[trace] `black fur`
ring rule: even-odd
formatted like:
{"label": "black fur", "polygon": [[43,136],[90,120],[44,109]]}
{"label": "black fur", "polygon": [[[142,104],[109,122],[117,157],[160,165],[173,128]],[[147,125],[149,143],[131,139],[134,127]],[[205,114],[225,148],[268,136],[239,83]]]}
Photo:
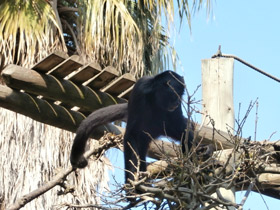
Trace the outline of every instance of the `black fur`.
{"label": "black fur", "polygon": [[91,134],[95,128],[101,125],[118,120],[126,119],[127,117],[127,103],[123,103],[125,104],[119,104],[113,105],[99,109],[90,114],[86,119],[84,119],[78,128],[76,132],[76,134],[72,147],[70,159],[72,166],[79,168],[83,168],[87,166],[88,163],[83,154],[85,151],[86,143]]}
{"label": "black fur", "polygon": [[[125,176],[126,184],[128,179],[134,180],[134,172],[135,174],[138,160],[136,156],[140,156],[140,171],[146,171],[146,165],[145,160],[148,147],[151,140],[161,136],[168,136],[178,141],[184,141],[186,137],[187,119],[183,116],[181,106],[181,98],[184,92],[184,78],[169,70],[152,77],[144,77],[138,80],[135,85],[131,94],[128,104],[113,105],[108,107],[103,108],[94,112],[83,121],[79,127],[73,145],[70,158],[71,164],[75,167],[83,168],[87,165],[87,161],[83,156],[86,142],[94,128],[100,125],[127,117],[128,117],[124,140]],[[188,135],[188,147],[190,148],[192,144],[193,134],[191,130]],[[185,144],[182,142],[182,149],[185,153]]]}

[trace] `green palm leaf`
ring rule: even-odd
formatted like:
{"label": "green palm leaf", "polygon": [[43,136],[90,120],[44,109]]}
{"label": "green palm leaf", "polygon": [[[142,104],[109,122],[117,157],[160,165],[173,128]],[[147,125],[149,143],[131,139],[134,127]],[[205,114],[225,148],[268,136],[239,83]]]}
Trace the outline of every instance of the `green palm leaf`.
{"label": "green palm leaf", "polygon": [[64,42],[58,41],[63,39],[62,32],[58,25],[54,12],[50,4],[45,0],[3,0],[0,6],[0,63],[4,64],[9,63],[19,63],[24,66],[30,65],[45,56],[51,51],[55,49],[65,49]]}

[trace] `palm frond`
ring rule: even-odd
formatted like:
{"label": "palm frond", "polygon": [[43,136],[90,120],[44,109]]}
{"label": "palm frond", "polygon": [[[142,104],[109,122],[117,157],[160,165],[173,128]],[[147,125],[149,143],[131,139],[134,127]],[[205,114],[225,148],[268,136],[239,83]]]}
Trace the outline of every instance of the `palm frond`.
{"label": "palm frond", "polygon": [[[72,141],[74,134],[54,127],[42,124],[22,115],[0,108],[0,151],[3,155],[0,159],[1,170],[0,173],[0,184],[6,206],[13,203],[18,198],[36,189],[44,183],[50,180],[62,170],[64,170],[70,165],[69,161],[69,157]],[[108,188],[109,179],[107,170],[111,168],[109,161],[103,156],[99,160],[91,159],[88,167],[83,170],[76,171],[68,176],[64,183],[70,190],[73,186],[76,193],[64,193],[65,189],[62,187],[56,187],[26,205],[23,209],[44,209],[48,210],[59,209],[63,209],[64,203],[89,203],[96,204],[101,202],[99,195],[104,189]],[[89,147],[95,146],[93,139]]]}
{"label": "palm frond", "polygon": [[33,64],[40,59],[45,56],[51,51],[60,49],[62,50],[66,50],[63,39],[62,31],[59,27],[53,10],[50,4],[44,0],[27,0],[23,1],[17,0],[3,0],[0,5],[0,62],[3,65],[10,63],[20,64],[26,66]]}
{"label": "palm frond", "polygon": [[143,46],[144,46],[140,31],[123,1],[111,0],[101,1],[81,0],[78,5],[79,14],[77,17],[77,35],[78,44],[81,50],[81,55],[86,57],[87,59],[98,61],[103,67],[110,65],[117,67],[120,72],[130,72],[134,73],[140,68],[141,69],[142,62]]}

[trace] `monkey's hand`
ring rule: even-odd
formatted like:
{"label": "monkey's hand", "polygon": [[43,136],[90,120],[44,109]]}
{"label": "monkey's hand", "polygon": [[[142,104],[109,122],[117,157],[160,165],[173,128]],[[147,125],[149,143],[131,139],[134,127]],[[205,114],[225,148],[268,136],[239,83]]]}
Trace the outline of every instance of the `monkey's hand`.
{"label": "monkey's hand", "polygon": [[87,166],[88,165],[88,161],[86,159],[83,155],[79,156],[75,156],[71,155],[70,159],[71,165],[75,168],[83,168]]}

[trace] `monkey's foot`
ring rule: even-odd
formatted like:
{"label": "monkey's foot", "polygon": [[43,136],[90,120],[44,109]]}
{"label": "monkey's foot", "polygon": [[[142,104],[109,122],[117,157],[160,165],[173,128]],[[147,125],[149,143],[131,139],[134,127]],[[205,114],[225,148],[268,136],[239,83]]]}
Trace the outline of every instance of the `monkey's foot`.
{"label": "monkey's foot", "polygon": [[87,166],[88,164],[88,162],[82,154],[81,156],[77,157],[71,157],[70,160],[72,166],[76,168],[83,168]]}

